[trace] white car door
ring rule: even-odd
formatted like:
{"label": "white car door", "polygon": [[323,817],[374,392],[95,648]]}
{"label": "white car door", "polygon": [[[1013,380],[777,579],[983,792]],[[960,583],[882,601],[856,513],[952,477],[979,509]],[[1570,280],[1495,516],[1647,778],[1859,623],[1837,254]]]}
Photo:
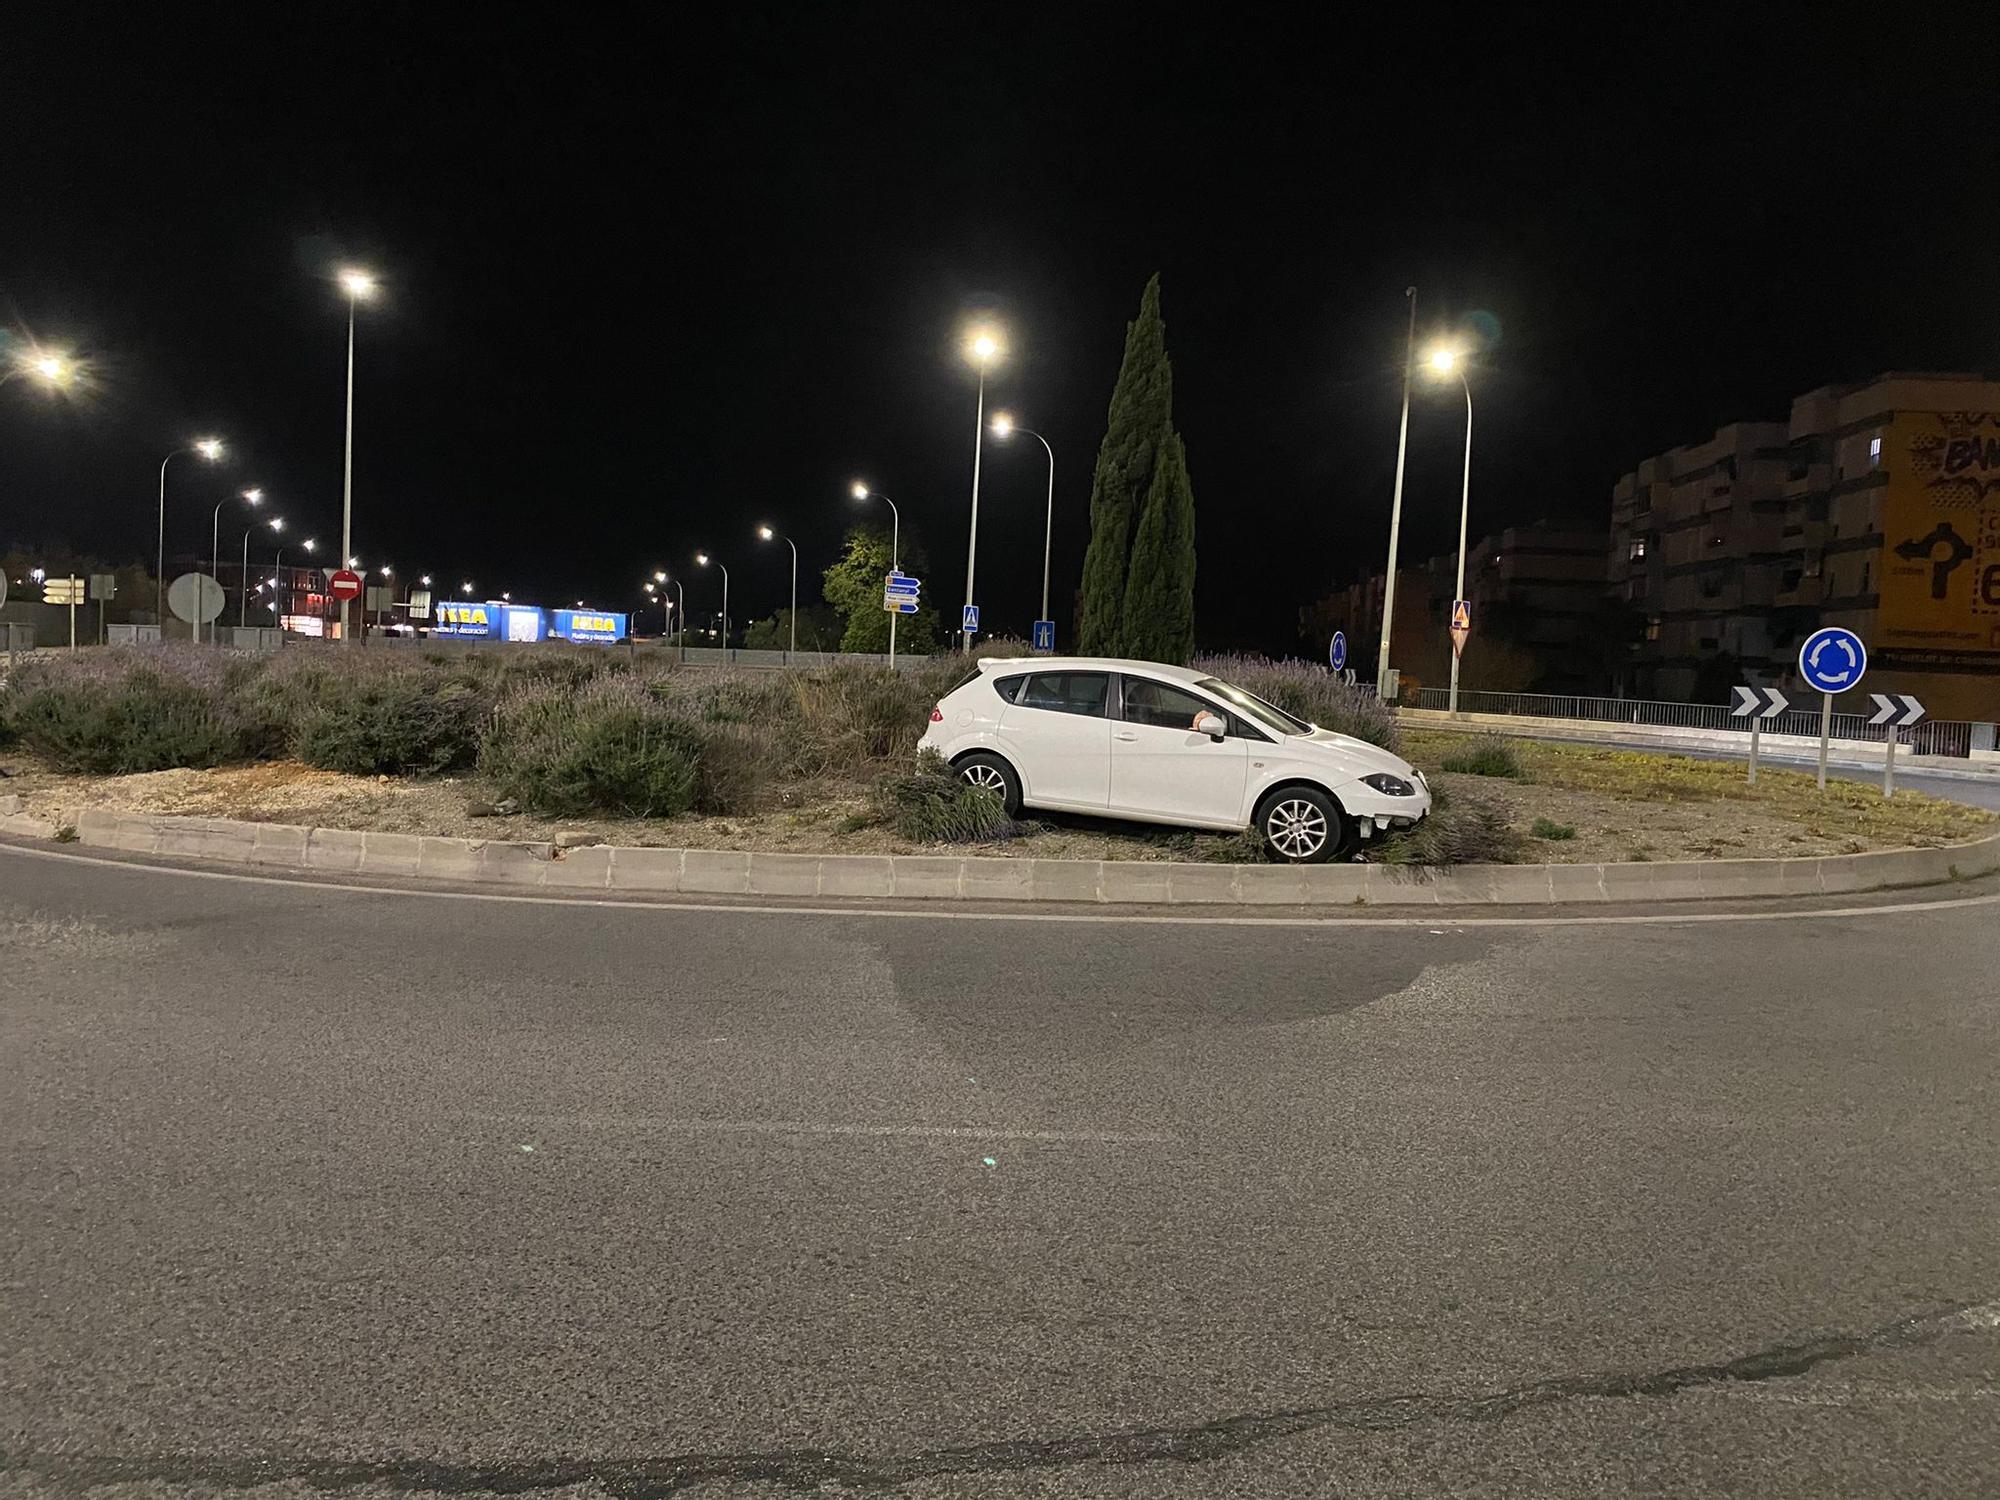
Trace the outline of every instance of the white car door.
{"label": "white car door", "polygon": [[1178,686],[1126,674],[1121,678],[1122,718],[1112,721],[1110,811],[1131,816],[1230,826],[1241,818],[1249,758],[1249,742],[1233,735],[1218,742],[1192,728],[1196,714],[1207,712],[1227,719],[1218,706]]}
{"label": "white car door", "polygon": [[1022,776],[1025,800],[1036,805],[1055,804],[1098,812],[1107,806],[1110,771],[1110,739],[1113,725],[1106,716],[1111,676],[1106,672],[1055,671],[1030,674],[1015,699],[1002,710],[998,739]]}

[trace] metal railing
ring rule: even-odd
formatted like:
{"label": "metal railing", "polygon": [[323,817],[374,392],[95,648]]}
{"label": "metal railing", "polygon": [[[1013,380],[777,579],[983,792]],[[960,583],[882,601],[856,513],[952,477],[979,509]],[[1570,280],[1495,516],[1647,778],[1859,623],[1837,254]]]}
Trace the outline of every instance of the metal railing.
{"label": "metal railing", "polygon": [[[1684,703],[1604,697],[1459,691],[1460,712],[1574,720],[1749,734],[1750,721],[1733,717],[1729,705]],[[1967,757],[1979,726],[1965,721],[1925,721],[1899,732],[1899,743],[1918,754]],[[1763,721],[1762,733],[1819,737],[1821,713],[1816,705],[1790,709],[1773,719]],[[1868,715],[1836,712],[1831,718],[1833,739],[1882,742],[1887,730],[1868,723]],[[1448,689],[1424,688],[1417,691],[1417,708],[1445,711],[1449,705]]]}

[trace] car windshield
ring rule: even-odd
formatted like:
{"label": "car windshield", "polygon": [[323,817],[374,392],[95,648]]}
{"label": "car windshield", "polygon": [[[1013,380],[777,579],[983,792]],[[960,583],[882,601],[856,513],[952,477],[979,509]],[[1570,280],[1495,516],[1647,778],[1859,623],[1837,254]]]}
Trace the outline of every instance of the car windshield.
{"label": "car windshield", "polygon": [[1276,735],[1303,734],[1311,732],[1313,726],[1238,687],[1214,678],[1199,680],[1194,686],[1224,699],[1245,717]]}

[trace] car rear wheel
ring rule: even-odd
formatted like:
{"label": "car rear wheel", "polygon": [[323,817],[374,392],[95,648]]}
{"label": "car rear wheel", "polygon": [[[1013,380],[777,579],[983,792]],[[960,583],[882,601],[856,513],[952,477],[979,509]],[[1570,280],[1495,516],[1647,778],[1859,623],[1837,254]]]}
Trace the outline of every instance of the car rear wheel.
{"label": "car rear wheel", "polygon": [[1307,864],[1324,863],[1345,849],[1349,842],[1347,823],[1338,805],[1330,795],[1312,786],[1282,787],[1268,796],[1258,808],[1256,827],[1273,857],[1283,862]]}
{"label": "car rear wheel", "polygon": [[1001,799],[1005,812],[1010,818],[1018,816],[1021,809],[1021,789],[1018,777],[1009,763],[1000,756],[986,752],[974,752],[959,760],[954,767],[963,781],[971,785],[991,791]]}

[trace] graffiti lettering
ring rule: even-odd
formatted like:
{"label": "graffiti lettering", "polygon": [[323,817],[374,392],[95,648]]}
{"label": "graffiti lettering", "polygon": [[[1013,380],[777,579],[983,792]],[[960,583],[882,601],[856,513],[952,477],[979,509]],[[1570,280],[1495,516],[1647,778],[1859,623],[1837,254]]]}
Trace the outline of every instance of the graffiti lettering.
{"label": "graffiti lettering", "polygon": [[1944,474],[1957,475],[1973,468],[1986,469],[2000,468],[2000,438],[1972,438],[1953,438],[1947,442],[1944,460]]}

